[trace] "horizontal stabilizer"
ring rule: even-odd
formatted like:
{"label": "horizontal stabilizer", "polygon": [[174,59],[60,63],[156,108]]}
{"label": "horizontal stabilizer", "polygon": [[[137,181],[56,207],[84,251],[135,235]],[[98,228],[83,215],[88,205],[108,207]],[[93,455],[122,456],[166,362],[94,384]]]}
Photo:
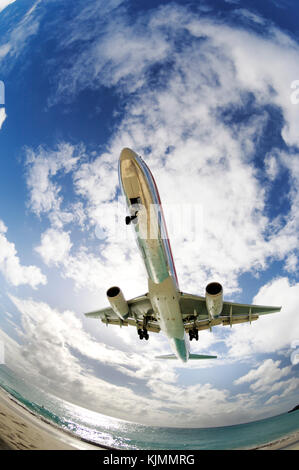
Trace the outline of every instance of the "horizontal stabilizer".
{"label": "horizontal stabilizer", "polygon": [[[218,357],[216,356],[204,355],[194,354],[190,354],[189,356],[189,360],[193,360],[208,359],[215,359]],[[178,359],[176,355],[172,354],[167,355],[157,356],[156,355],[156,359],[169,359],[173,360]]]}
{"label": "horizontal stabilizer", "polygon": [[190,354],[189,356],[189,360],[193,360],[208,359],[217,359],[217,356],[205,355],[194,354]]}
{"label": "horizontal stabilizer", "polygon": [[176,355],[172,354],[167,354],[169,355],[156,356],[155,359],[174,359],[172,360],[178,359]]}

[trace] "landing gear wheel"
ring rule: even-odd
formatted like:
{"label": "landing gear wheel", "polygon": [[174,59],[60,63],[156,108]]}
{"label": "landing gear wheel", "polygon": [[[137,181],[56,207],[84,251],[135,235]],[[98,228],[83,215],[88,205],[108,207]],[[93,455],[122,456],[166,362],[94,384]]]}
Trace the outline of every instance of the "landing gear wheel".
{"label": "landing gear wheel", "polygon": [[143,330],[139,329],[138,330],[138,334],[141,341],[144,337]]}
{"label": "landing gear wheel", "polygon": [[189,338],[191,342],[194,338],[197,342],[198,340],[198,330],[196,329],[192,329],[194,330],[189,330]]}
{"label": "landing gear wheel", "polygon": [[126,225],[132,224],[130,223],[133,222],[133,224],[137,224],[138,218],[137,220],[137,215],[138,211],[136,211],[134,215],[128,216],[125,217],[125,221]]}
{"label": "landing gear wheel", "polygon": [[140,340],[144,339],[147,340],[149,339],[148,331],[144,328],[142,329],[140,328],[137,330]]}

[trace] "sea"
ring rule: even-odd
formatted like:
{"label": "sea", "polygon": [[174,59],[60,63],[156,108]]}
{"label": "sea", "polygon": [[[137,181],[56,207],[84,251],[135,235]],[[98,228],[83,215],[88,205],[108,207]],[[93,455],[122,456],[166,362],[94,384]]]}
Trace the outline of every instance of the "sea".
{"label": "sea", "polygon": [[74,434],[84,440],[111,448],[133,450],[210,450],[241,449],[254,448],[282,438],[299,430],[299,410],[291,413],[286,413],[266,419],[248,423],[223,427],[205,428],[181,428],[146,426],[114,418],[89,410],[68,402],[34,387],[18,376],[5,365],[0,365],[0,387],[21,405],[45,420],[61,428]]}

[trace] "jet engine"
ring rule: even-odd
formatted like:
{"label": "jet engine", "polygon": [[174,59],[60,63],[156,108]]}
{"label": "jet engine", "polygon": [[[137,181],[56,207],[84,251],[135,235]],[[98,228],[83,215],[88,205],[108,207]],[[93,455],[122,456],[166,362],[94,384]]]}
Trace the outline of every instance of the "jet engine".
{"label": "jet engine", "polygon": [[223,306],[223,290],[221,284],[216,282],[212,282],[207,285],[206,290],[205,299],[206,297],[206,303],[207,309],[212,318],[218,317],[221,314]]}
{"label": "jet engine", "polygon": [[119,287],[114,286],[108,289],[106,294],[109,302],[113,310],[117,315],[120,319],[124,320],[127,315],[128,315],[129,311],[129,307],[127,302],[124,297],[123,293]]}

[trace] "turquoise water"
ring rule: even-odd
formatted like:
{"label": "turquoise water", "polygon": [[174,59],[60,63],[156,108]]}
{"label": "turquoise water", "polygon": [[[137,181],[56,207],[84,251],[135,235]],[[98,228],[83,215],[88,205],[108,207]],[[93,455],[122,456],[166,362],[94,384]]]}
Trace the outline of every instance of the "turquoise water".
{"label": "turquoise water", "polygon": [[286,435],[299,430],[299,411],[284,414],[259,421],[245,424],[224,427],[210,428],[174,428],[145,426],[105,416],[77,406],[53,396],[27,384],[5,366],[0,366],[0,386],[30,410],[59,426],[78,435],[82,438],[96,443],[121,449],[179,450],[224,449],[250,448],[276,440]]}

